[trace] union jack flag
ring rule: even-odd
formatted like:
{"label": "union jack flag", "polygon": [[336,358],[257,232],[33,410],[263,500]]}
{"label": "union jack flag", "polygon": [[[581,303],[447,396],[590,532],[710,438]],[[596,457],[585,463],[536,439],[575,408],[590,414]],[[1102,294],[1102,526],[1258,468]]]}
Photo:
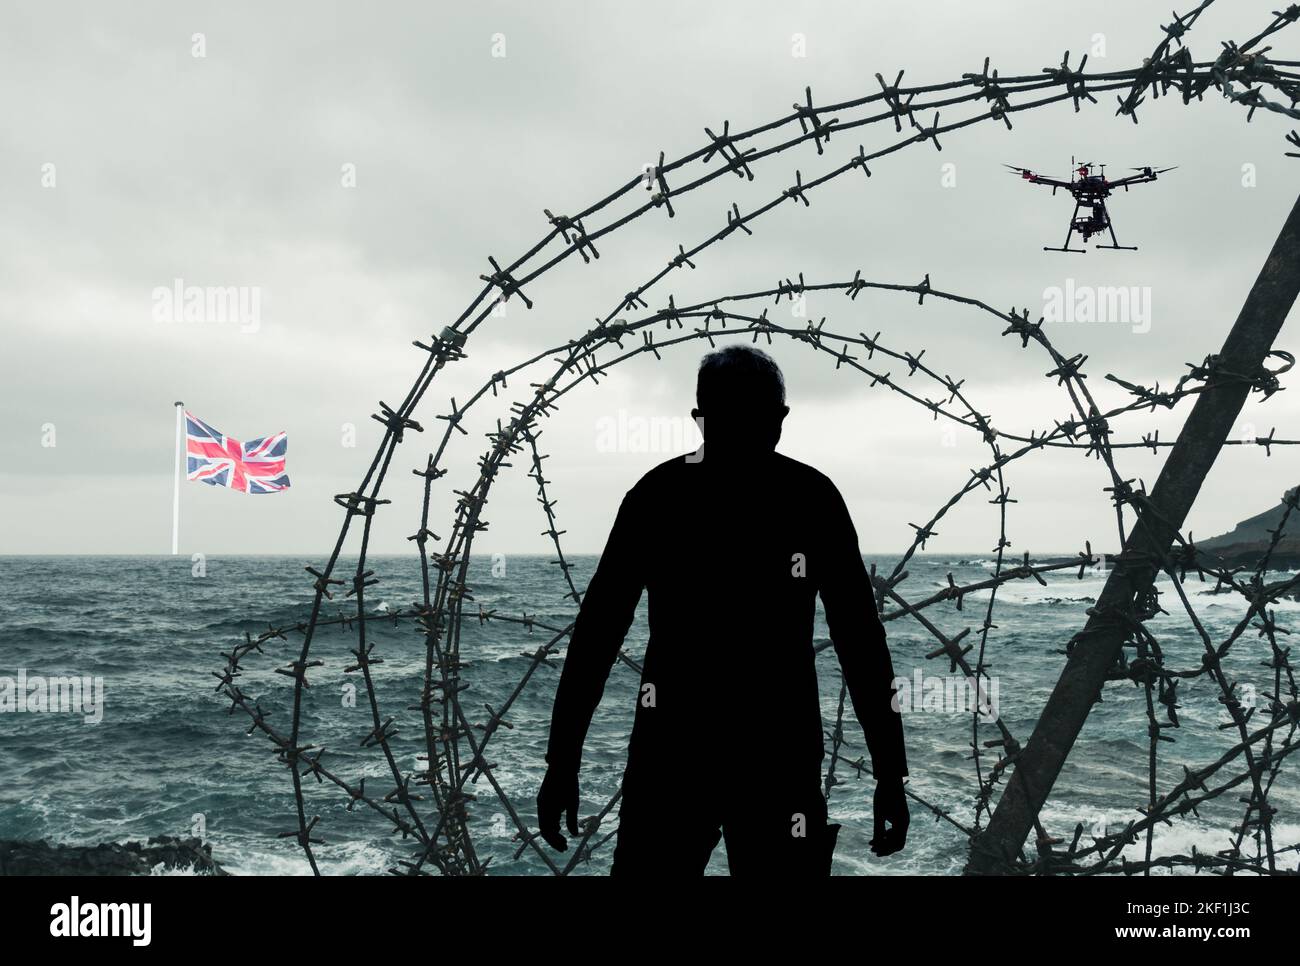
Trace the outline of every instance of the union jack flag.
{"label": "union jack flag", "polygon": [[253,494],[273,493],[288,489],[291,483],[285,471],[285,458],[287,451],[287,434],[283,432],[243,443],[219,432],[189,412],[185,411],[187,454],[187,479]]}

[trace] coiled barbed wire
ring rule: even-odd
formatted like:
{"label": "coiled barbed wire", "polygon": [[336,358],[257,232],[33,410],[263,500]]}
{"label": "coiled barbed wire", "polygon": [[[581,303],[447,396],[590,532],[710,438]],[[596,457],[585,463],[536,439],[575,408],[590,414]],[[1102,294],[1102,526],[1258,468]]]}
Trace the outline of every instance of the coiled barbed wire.
{"label": "coiled barbed wire", "polygon": [[[1099,460],[1108,474],[1121,543],[1125,534],[1124,510],[1145,496],[1115,469],[1116,449],[1165,446],[1152,434],[1127,442],[1111,441],[1110,420],[1143,409],[1167,408],[1225,378],[1243,378],[1267,397],[1293,360],[1273,372],[1227,375],[1208,357],[1166,393],[1113,377],[1135,401],[1103,413],[1084,384],[1083,357],[1061,355],[1025,311],[999,312],[980,301],[933,289],[928,275],[917,285],[888,284],[861,279],[817,285],[788,279],[773,289],[678,308],[670,295],[667,307],[631,322],[618,315],[650,308],[643,296],[674,270],[695,267],[694,258],[787,200],[809,206],[808,192],[856,168],[872,177],[868,162],[927,140],[942,151],[939,136],[991,119],[1012,127],[1009,115],[1069,99],[1077,111],[1097,93],[1119,91],[1117,113],[1133,118],[1145,98],[1177,92],[1186,104],[1214,88],[1236,103],[1300,118],[1300,63],[1269,60],[1258,44],[1300,18],[1300,6],[1292,5],[1241,46],[1228,42],[1215,62],[1195,62],[1182,38],[1214,0],[1207,0],[1163,29],[1165,36],[1141,68],[1095,75],[1063,62],[1036,75],[1002,78],[988,67],[950,83],[906,88],[877,76],[881,92],[838,104],[814,106],[810,89],[791,115],[739,134],[706,132],[710,144],[669,164],[664,162],[573,217],[545,213],[553,228],[536,246],[503,268],[494,258],[478,297],[428,345],[420,374],[397,408],[380,401],[381,443],[357,490],[334,498],[346,513],[332,553],[323,568],[307,568],[314,579],[311,616],[290,628],[272,628],[229,649],[216,689],[252,719],[249,731],[266,735],[292,776],[298,827],[281,835],[298,841],[315,873],[318,816],[308,818],[303,778],[334,785],[420,844],[401,872],[482,873],[470,829],[468,784],[487,781],[518,831],[519,853],[530,848],[553,873],[570,873],[614,834],[597,835],[619,795],[586,822],[578,846],[562,868],[542,847],[496,779],[484,754],[540,665],[556,654],[571,628],[479,610],[479,622],[509,621],[550,633],[505,703],[474,722],[462,703],[460,636],[473,537],[486,526],[481,513],[492,484],[511,456],[527,452],[561,573],[574,604],[582,600],[563,552],[537,444],[538,420],[549,416],[561,396],[624,361],[692,341],[738,336],[795,338],[942,418],[979,432],[992,457],[924,524],[889,577],[872,573],[884,621],[911,617],[938,641],[930,659],[946,658],[981,690],[997,589],[1004,583],[1096,563],[1090,546],[1066,563],[1004,565],[1007,547],[1005,465],[1045,447],[1078,448]],[[1135,659],[1116,674],[1144,685],[1152,737],[1148,811],[1144,819],[1081,849],[1081,826],[1065,853],[1039,823],[1039,859],[1021,859],[1025,870],[1094,873],[1180,866],[1275,872],[1281,850],[1271,843],[1269,792],[1296,728],[1296,685],[1269,606],[1296,582],[1262,583],[1271,548],[1247,582],[1236,579],[1239,568],[1206,566],[1191,541],[1181,537],[1166,569],[1209,654],[1221,658],[1258,616],[1276,679],[1265,728],[1248,732],[1253,711],[1244,710],[1215,659],[1198,669],[1167,670],[1154,637],[1136,628]],[[419,530],[410,538],[418,550],[424,599],[407,610],[381,614],[366,610],[365,591],[378,580],[367,564],[371,525],[396,448],[408,431],[423,432],[413,413],[441,369],[465,357],[466,341],[498,303],[515,296],[532,308],[523,287],[576,253],[587,263],[600,257],[595,242],[660,207],[674,218],[673,201],[729,172],[750,181],[759,162],[810,140],[820,157],[835,133],[892,120],[899,135],[905,119],[915,133],[873,153],[859,151],[843,164],[810,181],[796,170],[794,185],[746,215],[733,203],[725,227],[690,249],[684,247],[579,338],[492,375],[462,407],[453,401],[439,445],[421,471],[424,492]],[[968,402],[961,383],[930,369],[917,354],[888,349],[877,336],[832,334],[820,324],[787,329],[760,315],[728,311],[722,305],[839,288],[852,299],[866,288],[955,301],[994,315],[1027,347],[1031,341],[1050,355],[1053,377],[1069,396],[1072,412],[1066,420],[1026,438],[1000,432]],[[361,745],[379,749],[393,788],[378,797],[323,763],[325,750],[304,742],[303,694],[310,670],[325,663],[311,654],[316,629],[336,625],[357,633],[348,672],[363,677],[373,727]],[[1000,530],[990,579],[947,589],[915,603],[901,596],[906,565],[957,501],[982,487],[999,507]],[[1230,753],[1159,796],[1154,765],[1161,704],[1176,726],[1174,691],[1179,679],[1212,675],[1241,739]],[[508,378],[558,353],[557,369],[493,432],[474,484],[456,493],[455,519],[442,553],[430,553],[432,488],[466,411],[506,386]],[[366,628],[380,619],[415,620],[426,641],[424,683],[417,704],[424,730],[425,767],[412,772],[401,769],[389,744],[397,731],[380,706],[371,670],[379,661]],[[1152,829],[1249,780],[1249,797],[1233,854],[1152,857]],[[291,727],[286,735],[269,725],[267,712],[239,686],[243,661],[294,631],[302,636],[297,659],[275,671],[294,680]],[[979,713],[972,714],[971,749],[978,791],[969,825],[909,789],[912,798],[967,835],[979,831],[1004,772],[1015,760],[1019,742],[999,719],[994,738],[981,740]],[[1197,619],[1180,585],[1189,568],[1246,598],[1250,605],[1242,627],[1216,647]],[[924,611],[983,589],[990,592],[976,647],[943,632]],[[869,772],[861,759],[846,756],[843,685],[830,738],[826,794],[841,782],[837,767]],[[890,359],[940,385],[942,402],[931,401],[859,360]],[[585,224],[644,183],[651,198],[598,228]],[[360,517],[359,559],[350,581],[334,576],[347,536]],[[941,126],[938,112],[965,104],[988,104],[983,112]],[[344,587],[356,610],[330,619],[322,606]],[[1145,862],[1133,864],[1119,854],[1140,833],[1147,837]],[[1212,789],[1205,784],[1239,756],[1248,769]],[[796,123],[801,133],[771,144],[754,143]],[[661,323],[682,333],[657,342],[651,329]],[[1234,442],[1292,446],[1270,436]],[[1264,89],[1287,96],[1289,107],[1265,99]],[[601,363],[595,353],[615,346],[622,353]],[[1257,848],[1253,857],[1241,853],[1248,831]],[[914,115],[933,110],[935,120],[926,127]],[[1011,95],[1046,95],[1013,105]],[[883,105],[884,113],[841,117]],[[621,653],[621,663],[639,672],[637,661]],[[981,760],[995,748],[998,759],[986,768]],[[626,351],[622,340],[638,336],[640,344]],[[674,188],[667,176],[688,178]],[[684,320],[703,324],[687,333]]]}

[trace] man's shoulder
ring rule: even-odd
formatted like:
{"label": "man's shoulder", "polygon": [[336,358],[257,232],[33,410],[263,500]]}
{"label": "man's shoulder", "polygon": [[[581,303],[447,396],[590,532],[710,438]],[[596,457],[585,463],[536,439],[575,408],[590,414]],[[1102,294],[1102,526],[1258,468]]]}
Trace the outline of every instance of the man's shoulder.
{"label": "man's shoulder", "polygon": [[643,474],[631,489],[630,493],[653,491],[682,478],[693,464],[689,458],[689,454],[676,456],[659,463]]}
{"label": "man's shoulder", "polygon": [[775,453],[778,468],[785,479],[793,483],[813,489],[818,489],[826,493],[838,493],[838,489],[829,476],[811,465],[792,458],[780,453]]}
{"label": "man's shoulder", "polygon": [[[839,494],[838,488],[829,476],[812,466],[778,452],[773,452],[771,468],[775,478],[772,482],[784,487],[797,487],[824,497]],[[687,484],[696,478],[692,474],[704,465],[702,461],[692,459],[690,454],[675,456],[656,465],[642,475],[629,493],[653,493],[675,485]]]}
{"label": "man's shoulder", "polygon": [[685,468],[692,465],[697,465],[699,461],[692,461],[692,454],[687,453],[674,456],[654,466],[643,475],[642,479],[678,474]]}

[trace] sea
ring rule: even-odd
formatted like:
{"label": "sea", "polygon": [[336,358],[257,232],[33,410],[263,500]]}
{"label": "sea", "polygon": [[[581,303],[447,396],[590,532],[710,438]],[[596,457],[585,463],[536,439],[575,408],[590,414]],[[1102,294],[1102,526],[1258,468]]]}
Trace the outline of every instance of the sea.
{"label": "sea", "polygon": [[[293,626],[310,613],[313,560],[292,557],[10,556],[0,564],[0,838],[86,844],[169,835],[202,838],[226,870],[245,875],[308,875],[311,869],[295,843],[279,835],[297,829],[290,776],[266,736],[248,733],[250,721],[216,690],[224,651],[269,627]],[[1073,568],[999,586],[985,655],[992,677],[978,730],[970,693],[944,657],[930,658],[935,638],[912,616],[885,621],[902,693],[911,789],[916,795],[906,850],[882,859],[870,854],[872,780],[841,763],[829,801],[831,820],[841,824],[835,874],[958,874],[965,862],[979,784],[971,744],[995,739],[994,714],[1024,743],[1063,665],[1066,641],[1083,625],[1107,575],[1099,568]],[[530,654],[551,635],[542,628],[478,618],[479,609],[563,627],[575,614],[558,566],[547,556],[473,557],[462,635],[463,704],[474,721],[503,706],[530,666]],[[1124,680],[1108,684],[1040,817],[1049,834],[1068,840],[1082,824],[1084,844],[1141,817],[1149,795],[1147,710],[1144,689]],[[347,672],[356,632],[323,627],[313,646],[302,740],[325,749],[327,765],[380,795],[393,787],[383,761],[360,742],[373,726],[365,684]],[[759,801],[780,778],[780,763],[764,758],[764,733],[782,722],[781,668],[773,667],[771,695],[756,695],[752,715],[712,721],[697,747],[682,749],[682,808],[710,799],[724,782]],[[487,750],[495,780],[523,821],[535,828],[534,805],[562,653],[534,673]],[[383,874],[413,851],[379,816],[308,778],[307,815],[319,815],[317,857],[324,874]],[[399,730],[391,743],[401,767],[415,769],[424,742],[415,711],[424,662],[423,637],[408,619],[370,624],[377,700]],[[1234,741],[1212,680],[1198,675],[1178,686],[1178,726],[1160,743],[1157,776],[1162,789],[1217,759]],[[619,786],[638,681],[632,669],[616,664],[588,736],[582,773],[583,816],[597,813]],[[509,812],[487,781],[477,783],[470,809],[475,846],[491,874],[549,874],[548,864],[518,840]],[[1212,853],[1232,845],[1245,808],[1232,790],[1154,834],[1154,855]],[[289,724],[292,681],[273,672],[295,658],[301,638],[292,632],[246,658],[242,685],[284,730]],[[990,577],[996,563],[987,555],[922,554],[909,559],[899,591],[911,601]],[[1199,668],[1205,645],[1167,580],[1161,580],[1163,613],[1149,622],[1170,668]],[[372,557],[366,610],[395,613],[421,598],[418,559],[408,556]],[[1224,663],[1246,700],[1264,704],[1273,688],[1267,641],[1251,626],[1234,645]],[[1204,629],[1216,643],[1228,638],[1246,613],[1244,601],[1190,575],[1185,589]],[[94,681],[76,709],[17,710],[4,689],[64,675]],[[978,648],[990,591],[932,605],[923,612],[934,625]],[[1300,843],[1300,784],[1288,759],[1273,783],[1275,845]],[[817,653],[824,719],[833,723],[841,682],[832,647]],[[624,649],[639,658],[646,641],[644,597]],[[605,873],[613,842],[596,849],[577,874]],[[865,755],[862,733],[848,714],[846,757]],[[598,558],[574,556],[573,580],[584,588]],[[1282,601],[1275,612],[1283,627],[1293,622],[1299,603]],[[898,559],[866,556],[867,563],[888,574]],[[708,872],[727,873],[720,844]],[[328,602],[325,616],[348,612],[348,602]],[[1125,850],[1125,856],[1143,859],[1145,838]],[[814,642],[829,641],[820,611]],[[986,748],[981,760],[985,775],[997,752]],[[613,831],[615,810],[597,835]]]}

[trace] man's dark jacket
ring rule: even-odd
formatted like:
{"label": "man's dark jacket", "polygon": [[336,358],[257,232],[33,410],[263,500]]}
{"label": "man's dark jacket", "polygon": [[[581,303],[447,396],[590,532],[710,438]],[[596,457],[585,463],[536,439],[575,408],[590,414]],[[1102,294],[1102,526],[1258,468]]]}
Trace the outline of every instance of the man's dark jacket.
{"label": "man's dark jacket", "polygon": [[711,772],[716,757],[757,769],[777,783],[820,774],[825,753],[813,638],[816,595],[821,594],[829,632],[857,716],[864,729],[875,778],[886,779],[907,775],[901,718],[892,705],[894,672],[872,589],[846,505],[831,479],[809,466],[772,451],[740,462],[676,457],[652,469],[627,493],[582,602],[557,689],[546,760],[557,774],[577,773],[585,735],[644,588],[648,591],[649,635],[624,780],[625,799],[647,789],[688,782]]}

